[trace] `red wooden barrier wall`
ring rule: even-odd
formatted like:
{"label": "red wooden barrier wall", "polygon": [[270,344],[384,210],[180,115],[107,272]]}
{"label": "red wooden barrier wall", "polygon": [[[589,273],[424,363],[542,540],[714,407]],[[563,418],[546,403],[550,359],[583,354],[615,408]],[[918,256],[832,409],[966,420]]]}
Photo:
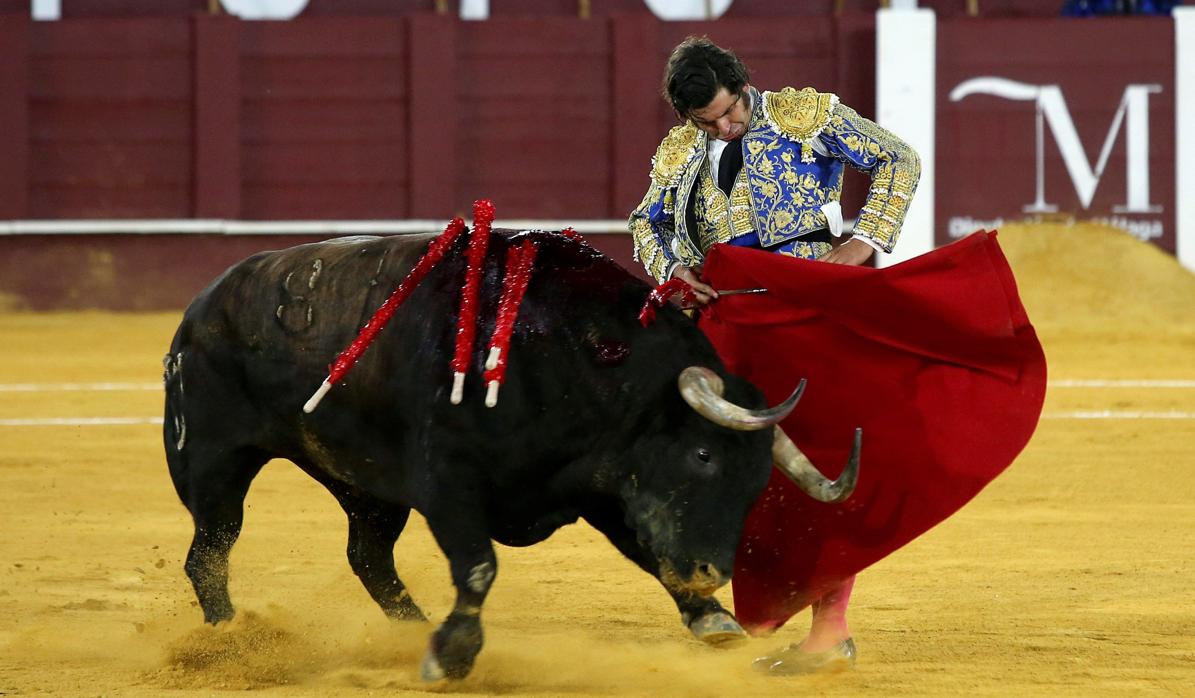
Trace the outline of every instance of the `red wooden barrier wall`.
{"label": "red wooden barrier wall", "polygon": [[[473,198],[493,198],[502,218],[623,218],[646,187],[650,154],[674,118],[658,95],[661,70],[669,50],[686,35],[697,32],[739,51],[760,88],[810,84],[836,93],[862,113],[874,115],[874,1],[846,0],[847,12],[835,14],[833,0],[738,0],[719,22],[663,23],[648,13],[640,0],[592,1],[593,19],[576,19],[574,0],[495,0],[490,21],[466,23],[434,12],[434,0],[312,0],[300,18],[286,22],[249,22],[207,13],[208,0],[63,0],[63,20],[31,23],[28,0],[0,1],[0,219],[137,218],[311,219],[425,218],[440,221],[467,211]],[[153,309],[180,308],[214,275],[249,252],[315,239],[311,237],[115,236],[9,236],[0,255],[0,307]],[[983,0],[985,15],[1055,14],[1056,6],[1033,0]],[[590,241],[631,267],[625,236],[592,236]],[[866,180],[848,172],[846,208],[857,209]],[[963,14],[964,0],[922,2],[946,18]]]}
{"label": "red wooden barrier wall", "polygon": [[225,16],[195,14],[184,17],[71,19],[35,23],[17,15],[0,15],[3,142],[7,156],[0,168],[0,217],[14,219],[129,218],[337,219],[442,218],[467,209],[474,198],[493,198],[502,217],[621,218],[636,204],[645,187],[650,155],[674,118],[657,93],[663,63],[670,49],[687,34],[702,32],[740,51],[760,87],[810,84],[833,91],[865,113],[872,111],[874,21],[870,14],[696,23],[662,23],[643,13],[601,20],[509,18],[470,23],[428,13],[391,18],[302,17],[288,22],[244,22]]}
{"label": "red wooden barrier wall", "polygon": [[[100,17],[175,16],[208,12],[211,0],[61,0],[61,13],[64,18]],[[880,0],[734,0],[723,17],[727,19],[832,15],[836,12],[873,12],[883,4]],[[309,0],[300,16],[399,16],[412,13],[430,13],[438,11],[442,4],[448,14],[457,15],[460,0],[446,0],[442,3],[432,0]],[[973,3],[968,0],[919,0],[918,5],[932,9],[942,18],[965,16],[974,3],[983,17],[1043,17],[1058,16],[1063,0],[981,0]],[[491,17],[577,17],[581,3],[577,0],[491,0],[489,9]],[[619,14],[647,14],[649,10],[644,0],[589,0],[590,16],[596,18]],[[0,0],[0,13],[29,14],[30,0]]]}

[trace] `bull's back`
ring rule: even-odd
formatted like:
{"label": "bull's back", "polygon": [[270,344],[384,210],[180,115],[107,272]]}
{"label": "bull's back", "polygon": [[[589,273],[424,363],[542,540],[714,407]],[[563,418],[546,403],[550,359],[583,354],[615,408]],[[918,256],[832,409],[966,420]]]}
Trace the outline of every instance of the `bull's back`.
{"label": "bull's back", "polygon": [[409,235],[383,238],[358,236],[302,245],[281,250],[258,253],[234,265],[197,296],[186,311],[175,343],[232,351],[238,348],[281,357],[289,356],[301,364],[311,360],[324,365],[342,349],[424,252],[431,235]]}

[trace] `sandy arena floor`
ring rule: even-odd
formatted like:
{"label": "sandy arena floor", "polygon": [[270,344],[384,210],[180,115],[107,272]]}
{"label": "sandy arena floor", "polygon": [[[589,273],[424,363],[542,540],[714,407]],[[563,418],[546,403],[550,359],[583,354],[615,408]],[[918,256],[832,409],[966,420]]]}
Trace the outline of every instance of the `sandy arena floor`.
{"label": "sandy arena floor", "polygon": [[[1011,227],[1000,235],[1050,360],[1051,388],[1036,436],[1016,463],[956,516],[859,576],[850,617],[861,655],[855,671],[835,675],[771,680],[751,673],[751,658],[804,636],[806,613],[775,635],[732,650],[712,650],[690,640],[665,592],[585,525],[572,526],[530,549],[499,548],[500,573],[485,610],[486,646],[467,681],[433,691],[475,695],[998,695],[1195,695],[1195,279],[1168,256],[1117,232],[1091,227]],[[389,624],[351,573],[344,555],[346,523],[332,497],[287,462],[269,464],[248,497],[245,528],[232,557],[232,593],[241,613],[228,627],[206,628],[182,569],[192,525],[168,481],[158,426],[143,422],[161,415],[160,362],[180,314],[136,315],[0,313],[0,695],[126,696],[297,695],[348,696],[427,692],[416,672],[430,626]],[[441,620],[453,600],[445,561],[415,516],[396,549],[400,572],[429,616]],[[48,418],[123,417],[142,422],[124,425],[44,424]],[[66,383],[116,383],[113,389],[65,390]],[[1103,410],[1113,418],[1079,418]]]}

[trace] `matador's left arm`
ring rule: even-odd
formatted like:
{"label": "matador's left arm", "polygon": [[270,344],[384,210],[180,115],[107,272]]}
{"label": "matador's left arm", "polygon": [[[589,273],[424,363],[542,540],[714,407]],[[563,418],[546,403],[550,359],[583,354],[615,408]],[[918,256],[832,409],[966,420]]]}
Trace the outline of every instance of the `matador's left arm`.
{"label": "matador's left arm", "polygon": [[829,121],[819,134],[818,139],[835,157],[870,175],[872,180],[870,188],[854,229],[854,236],[867,238],[886,252],[891,252],[895,244],[920,176],[920,158],[914,149],[898,137],[844,104],[837,103],[833,108]]}

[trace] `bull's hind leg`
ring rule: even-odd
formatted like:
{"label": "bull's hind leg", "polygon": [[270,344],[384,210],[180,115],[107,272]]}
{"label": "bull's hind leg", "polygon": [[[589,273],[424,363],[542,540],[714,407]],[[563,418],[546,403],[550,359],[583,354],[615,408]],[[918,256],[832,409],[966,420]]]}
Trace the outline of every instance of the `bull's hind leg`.
{"label": "bull's hind leg", "polygon": [[399,620],[412,620],[425,621],[426,617],[412,598],[396,572],[393,554],[393,548],[408,518],[410,510],[404,509],[382,513],[356,514],[349,512],[349,538],[347,551],[350,565],[372,597],[389,617]]}
{"label": "bull's hind leg", "polygon": [[393,554],[394,546],[409,518],[411,509],[351,493],[342,483],[330,480],[323,483],[335,496],[349,518],[349,534],[347,555],[351,567],[371,596],[388,616],[394,619],[426,621],[426,617],[414,601],[397,574]]}
{"label": "bull's hind leg", "polygon": [[193,586],[207,623],[215,624],[233,618],[234,610],[228,591],[228,564],[230,552],[239,535],[243,520],[243,502],[251,482],[269,458],[255,450],[247,449],[225,452],[215,448],[203,450],[187,446],[185,452],[167,450],[171,474],[180,497],[193,516],[194,535],[185,565],[185,570]]}

